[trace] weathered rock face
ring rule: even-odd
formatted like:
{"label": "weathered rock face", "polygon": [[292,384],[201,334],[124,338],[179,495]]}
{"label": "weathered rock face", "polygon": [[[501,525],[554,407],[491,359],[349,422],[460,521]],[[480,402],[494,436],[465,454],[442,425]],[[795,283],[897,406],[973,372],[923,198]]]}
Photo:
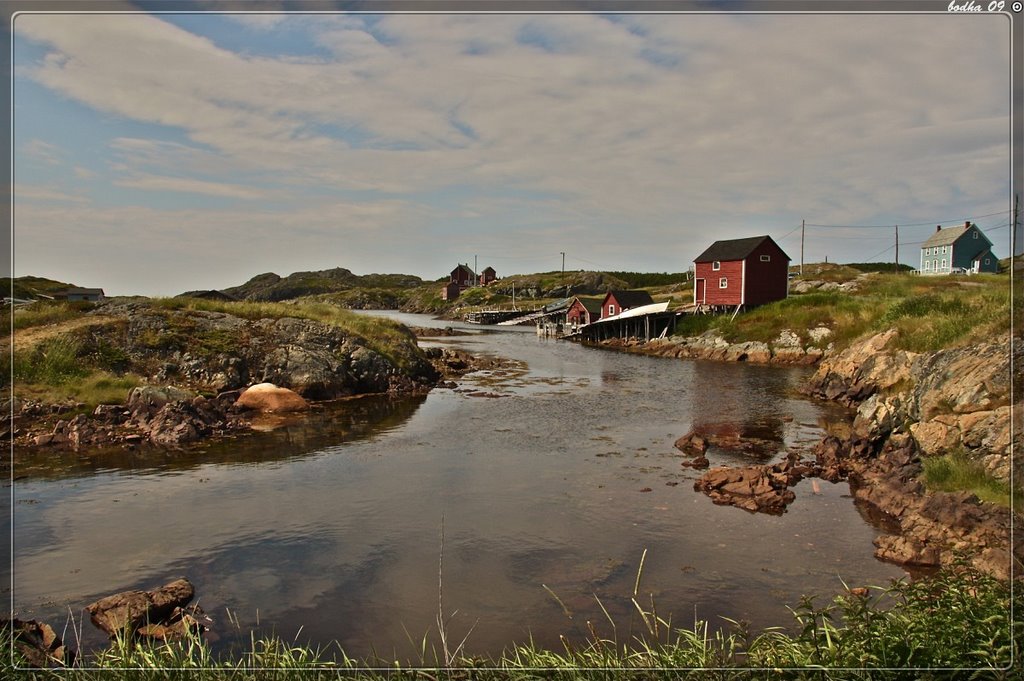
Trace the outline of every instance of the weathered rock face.
{"label": "weathered rock face", "polygon": [[[307,319],[275,318],[248,320],[217,312],[160,310],[144,303],[111,304],[102,308],[105,315],[125,318],[125,324],[112,324],[97,330],[91,342],[99,346],[118,346],[131,360],[132,369],[158,382],[188,385],[201,392],[221,392],[243,388],[252,383],[269,382],[291,389],[308,399],[330,399],[359,393],[422,389],[432,384],[438,375],[416,345],[415,338],[410,332],[407,343],[398,342],[388,349],[395,355],[387,358],[367,346],[365,341],[337,327]],[[158,395],[149,412],[153,413],[162,406]],[[170,402],[181,397],[167,397]]]}
{"label": "weathered rock face", "polygon": [[893,329],[850,346],[836,355],[821,362],[810,382],[811,392],[817,396],[836,401],[852,406],[881,390],[888,389],[910,379],[910,367],[918,354],[889,348],[899,333]]}
{"label": "weathered rock face", "polygon": [[93,624],[112,637],[121,633],[131,636],[148,637],[164,640],[182,635],[189,629],[199,626],[198,616],[203,612],[196,607],[185,609],[194,596],[194,587],[187,579],[181,578],[152,591],[127,591],[103,598],[85,607]]}
{"label": "weathered rock face", "polygon": [[270,383],[260,383],[249,388],[240,395],[235,403],[236,407],[262,412],[291,412],[308,410],[309,405],[303,398],[293,391],[286,388],[279,387]]}
{"label": "weathered rock face", "polygon": [[810,383],[811,394],[858,407],[853,429],[858,437],[879,441],[893,434],[911,434],[925,455],[938,455],[961,450],[982,463],[990,474],[1006,481],[1010,476],[1010,445],[1012,434],[1010,423],[1010,340],[921,354],[894,350],[888,347],[897,334],[892,330],[856,344],[837,356],[822,362]]}

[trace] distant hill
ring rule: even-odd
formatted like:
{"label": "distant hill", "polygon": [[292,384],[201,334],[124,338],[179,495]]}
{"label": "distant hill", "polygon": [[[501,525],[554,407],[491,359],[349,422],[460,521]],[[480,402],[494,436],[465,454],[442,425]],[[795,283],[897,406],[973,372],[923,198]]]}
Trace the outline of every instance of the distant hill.
{"label": "distant hill", "polygon": [[[862,272],[879,272],[888,273],[894,271],[894,264],[890,262],[871,262],[869,263],[847,263],[846,266]],[[907,272],[912,271],[916,268],[905,264],[899,263],[899,272]]]}
{"label": "distant hill", "polygon": [[54,293],[77,287],[75,285],[45,278],[30,276],[23,276],[12,279],[8,277],[0,278],[0,290],[3,296],[10,296],[20,299],[35,299],[42,295],[51,297]]}
{"label": "distant hill", "polygon": [[282,301],[312,295],[335,293],[357,288],[413,288],[423,285],[423,280],[416,276],[403,274],[379,274],[357,275],[344,268],[336,268],[328,270],[307,272],[296,272],[283,278],[274,273],[264,273],[254,277],[242,285],[225,289],[224,292],[238,299],[256,301]]}

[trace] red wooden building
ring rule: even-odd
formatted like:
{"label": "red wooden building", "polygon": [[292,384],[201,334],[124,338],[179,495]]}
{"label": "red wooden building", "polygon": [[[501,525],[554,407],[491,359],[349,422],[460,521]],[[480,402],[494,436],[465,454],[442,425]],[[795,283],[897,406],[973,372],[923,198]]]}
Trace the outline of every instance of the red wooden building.
{"label": "red wooden building", "polygon": [[601,316],[602,300],[595,298],[586,298],[574,297],[566,313],[566,319],[569,324],[579,326],[592,323],[598,320]]}
{"label": "red wooden building", "polygon": [[450,282],[457,284],[461,290],[473,286],[476,279],[475,273],[466,265],[460,264],[450,272]]}
{"label": "red wooden building", "polygon": [[448,301],[458,299],[460,292],[460,287],[455,281],[449,281],[441,290],[440,295],[442,299]]}
{"label": "red wooden building", "polygon": [[497,279],[496,272],[493,267],[488,266],[480,273],[479,280],[480,285],[486,285],[496,280]]}
{"label": "red wooden building", "polygon": [[609,290],[604,299],[601,306],[601,319],[622,313],[626,310],[643,306],[653,304],[653,300],[647,291],[637,290],[620,291],[614,290]]}
{"label": "red wooden building", "polygon": [[694,290],[694,304],[718,307],[755,306],[786,298],[788,294],[788,269],[790,258],[768,235],[738,239],[716,241],[694,260],[695,283]]}

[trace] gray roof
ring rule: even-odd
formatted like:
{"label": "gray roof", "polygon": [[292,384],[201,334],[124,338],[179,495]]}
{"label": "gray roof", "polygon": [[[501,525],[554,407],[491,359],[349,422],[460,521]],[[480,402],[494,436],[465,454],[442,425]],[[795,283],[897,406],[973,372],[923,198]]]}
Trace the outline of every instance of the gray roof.
{"label": "gray roof", "polygon": [[647,291],[639,290],[609,290],[605,298],[606,301],[608,295],[612,295],[621,307],[626,308],[633,308],[642,306],[652,304],[653,300]]}
{"label": "gray roof", "polygon": [[57,292],[56,295],[66,296],[67,295],[104,295],[104,292],[102,288],[92,288],[70,287],[62,291]]}
{"label": "gray roof", "polygon": [[[967,224],[962,224],[956,226],[938,230],[921,245],[921,249],[939,246],[943,246],[952,244],[969,229]],[[976,225],[972,224],[970,225],[976,227]]]}
{"label": "gray roof", "polygon": [[732,261],[745,259],[766,240],[770,241],[789,261],[789,258],[768,235],[737,239],[716,241],[694,260],[694,262]]}

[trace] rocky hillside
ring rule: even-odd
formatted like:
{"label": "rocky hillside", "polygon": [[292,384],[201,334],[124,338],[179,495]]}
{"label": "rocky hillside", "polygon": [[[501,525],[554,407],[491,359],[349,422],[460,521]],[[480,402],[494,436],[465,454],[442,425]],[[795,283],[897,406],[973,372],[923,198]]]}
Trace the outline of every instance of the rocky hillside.
{"label": "rocky hillside", "polygon": [[408,289],[420,286],[425,283],[417,276],[401,274],[380,274],[356,275],[344,268],[335,268],[330,270],[303,272],[296,272],[283,278],[274,273],[266,273],[255,276],[244,284],[223,290],[227,293],[241,300],[260,301],[278,301],[294,299],[306,296],[334,293],[356,289]]}
{"label": "rocky hillside", "polygon": [[884,518],[893,531],[876,539],[878,558],[908,566],[933,567],[951,564],[964,554],[979,568],[1006,579],[1014,563],[1019,572],[1024,555],[1021,541],[1011,542],[1009,508],[982,501],[972,493],[935,491],[926,484],[928,463],[959,456],[1008,487],[1012,471],[1018,481],[1023,471],[1011,460],[1011,441],[1021,447],[1020,434],[1013,436],[1010,421],[1010,338],[919,354],[898,348],[898,331],[892,329],[860,341],[821,362],[808,387],[811,394],[856,408],[852,436],[845,442],[830,437],[816,448],[818,464],[830,472],[822,476],[833,480],[849,479],[856,500]]}
{"label": "rocky hillside", "polygon": [[341,327],[307,318],[280,316],[248,318],[221,311],[182,308],[175,309],[147,303],[135,302],[101,305],[91,314],[102,315],[112,321],[80,331],[81,354],[112,364],[111,369],[132,372],[156,381],[181,383],[203,392],[216,393],[266,381],[290,389],[310,399],[328,399],[346,395],[413,388],[418,384],[426,385],[436,378],[434,370],[417,346],[414,335],[395,324],[388,328],[392,335],[385,347],[378,339],[363,337]]}

